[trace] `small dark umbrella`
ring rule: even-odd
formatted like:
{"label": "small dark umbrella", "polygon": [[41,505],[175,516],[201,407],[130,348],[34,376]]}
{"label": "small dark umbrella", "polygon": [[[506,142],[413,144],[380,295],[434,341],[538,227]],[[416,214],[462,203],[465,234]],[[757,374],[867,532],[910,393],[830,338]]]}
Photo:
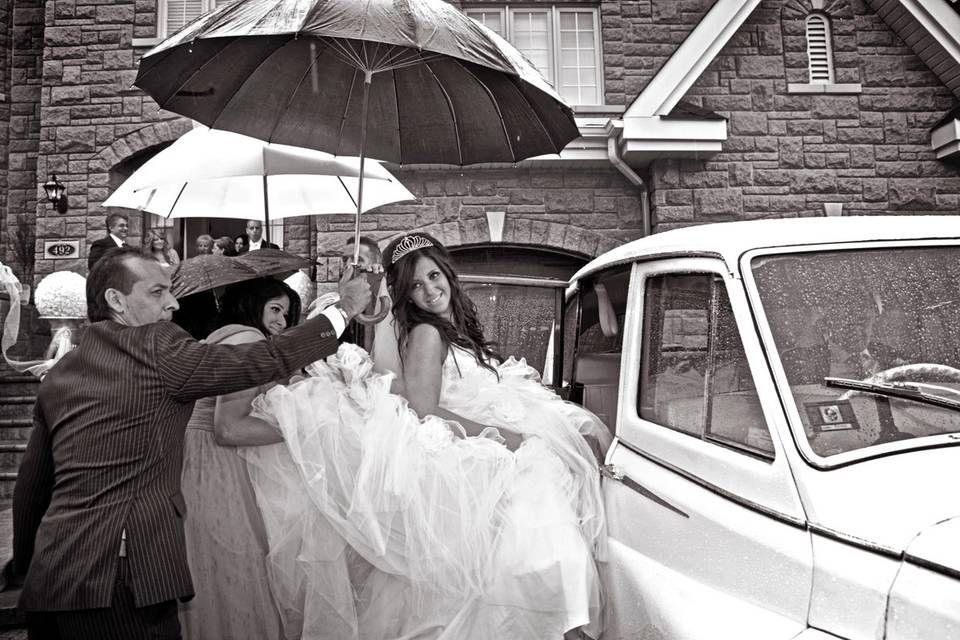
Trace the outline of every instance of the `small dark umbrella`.
{"label": "small dark umbrella", "polygon": [[263,249],[234,257],[219,255],[202,255],[184,260],[177,266],[172,276],[172,293],[177,298],[227,285],[260,277],[288,275],[298,269],[313,266],[313,261],[276,249]]}

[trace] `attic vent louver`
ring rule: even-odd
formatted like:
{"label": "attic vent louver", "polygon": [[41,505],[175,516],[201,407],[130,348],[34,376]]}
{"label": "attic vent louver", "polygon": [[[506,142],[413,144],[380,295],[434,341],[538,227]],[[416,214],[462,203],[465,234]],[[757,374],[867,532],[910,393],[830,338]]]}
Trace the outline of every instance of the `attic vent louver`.
{"label": "attic vent louver", "polygon": [[806,19],[806,33],[810,80],[810,84],[832,84],[834,80],[834,73],[831,46],[830,22],[827,16],[819,13],[812,13]]}

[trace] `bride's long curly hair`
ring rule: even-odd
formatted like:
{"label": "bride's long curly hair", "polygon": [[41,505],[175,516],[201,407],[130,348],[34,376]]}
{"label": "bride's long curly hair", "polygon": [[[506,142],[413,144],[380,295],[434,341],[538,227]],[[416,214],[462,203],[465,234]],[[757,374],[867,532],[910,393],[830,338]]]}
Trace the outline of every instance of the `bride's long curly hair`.
{"label": "bride's long curly hair", "polygon": [[[461,284],[452,266],[450,255],[440,242],[425,233],[416,233],[395,238],[383,252],[387,282],[393,301],[392,310],[398,332],[401,362],[411,330],[419,324],[428,324],[437,328],[446,351],[454,344],[472,352],[480,365],[496,373],[490,361],[498,362],[502,360],[495,343],[486,339],[483,333],[475,304],[463,291]],[[452,322],[435,314],[419,308],[412,300],[415,268],[420,257],[428,257],[434,261],[449,283]],[[393,256],[398,244],[406,238],[418,236],[432,244],[401,255],[396,261]]]}

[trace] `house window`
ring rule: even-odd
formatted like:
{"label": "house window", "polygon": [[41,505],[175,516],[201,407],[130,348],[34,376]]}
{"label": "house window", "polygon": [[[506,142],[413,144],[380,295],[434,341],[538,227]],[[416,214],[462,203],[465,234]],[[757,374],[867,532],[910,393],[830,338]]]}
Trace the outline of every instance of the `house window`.
{"label": "house window", "polygon": [[166,37],[175,33],[191,21],[219,6],[226,4],[233,0],[158,0],[158,37]]}
{"label": "house window", "polygon": [[601,59],[598,10],[589,8],[561,8],[557,7],[535,8],[485,7],[474,9],[465,9],[465,13],[505,38],[521,51],[566,101],[576,105],[597,105],[603,103]]}
{"label": "house window", "polygon": [[819,13],[812,13],[806,19],[806,34],[809,65],[809,83],[814,84],[832,84],[834,80],[834,74],[831,45],[831,35],[829,19],[826,15]]}

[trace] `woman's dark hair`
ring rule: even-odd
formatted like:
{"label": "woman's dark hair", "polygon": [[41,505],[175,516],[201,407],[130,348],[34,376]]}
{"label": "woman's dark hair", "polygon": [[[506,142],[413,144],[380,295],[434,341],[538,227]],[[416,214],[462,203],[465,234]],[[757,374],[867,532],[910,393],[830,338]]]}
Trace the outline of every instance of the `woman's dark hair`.
{"label": "woman's dark hair", "polygon": [[[402,362],[403,352],[412,329],[419,324],[428,324],[437,327],[446,350],[453,344],[468,350],[473,353],[479,364],[496,373],[495,369],[487,361],[491,359],[502,360],[495,343],[485,340],[475,304],[463,291],[461,284],[452,266],[450,255],[440,242],[425,233],[416,233],[395,238],[383,252],[387,281],[393,300],[392,310],[399,333],[398,338]],[[433,313],[420,309],[412,300],[414,275],[417,263],[421,257],[428,257],[434,261],[449,283],[452,322]],[[411,251],[393,259],[398,246],[406,238],[420,238],[431,245]]]}
{"label": "woman's dark hair", "polygon": [[244,234],[240,234],[234,237],[234,242],[238,241],[238,240],[242,242],[243,246],[248,246],[248,239],[246,235]]}
{"label": "woman's dark hair", "polygon": [[130,267],[130,263],[134,260],[141,260],[154,262],[153,258],[145,255],[137,247],[115,247],[107,250],[101,259],[96,262],[90,271],[86,280],[85,287],[88,319],[91,323],[112,319],[111,309],[105,300],[105,294],[108,289],[114,289],[126,295],[130,293],[139,276]]}
{"label": "woman's dark hair", "polygon": [[218,325],[218,309],[216,297],[213,290],[208,290],[184,296],[178,299],[179,308],[173,312],[172,317],[173,322],[188,332],[194,339],[199,340],[205,339]]}
{"label": "woman's dark hair", "polygon": [[262,323],[263,310],[269,300],[282,296],[287,296],[290,302],[288,312],[285,316],[287,327],[295,326],[300,319],[301,303],[299,295],[284,282],[270,278],[261,278],[228,285],[220,301],[220,319],[218,325],[239,324],[254,327],[269,337],[269,333]]}

